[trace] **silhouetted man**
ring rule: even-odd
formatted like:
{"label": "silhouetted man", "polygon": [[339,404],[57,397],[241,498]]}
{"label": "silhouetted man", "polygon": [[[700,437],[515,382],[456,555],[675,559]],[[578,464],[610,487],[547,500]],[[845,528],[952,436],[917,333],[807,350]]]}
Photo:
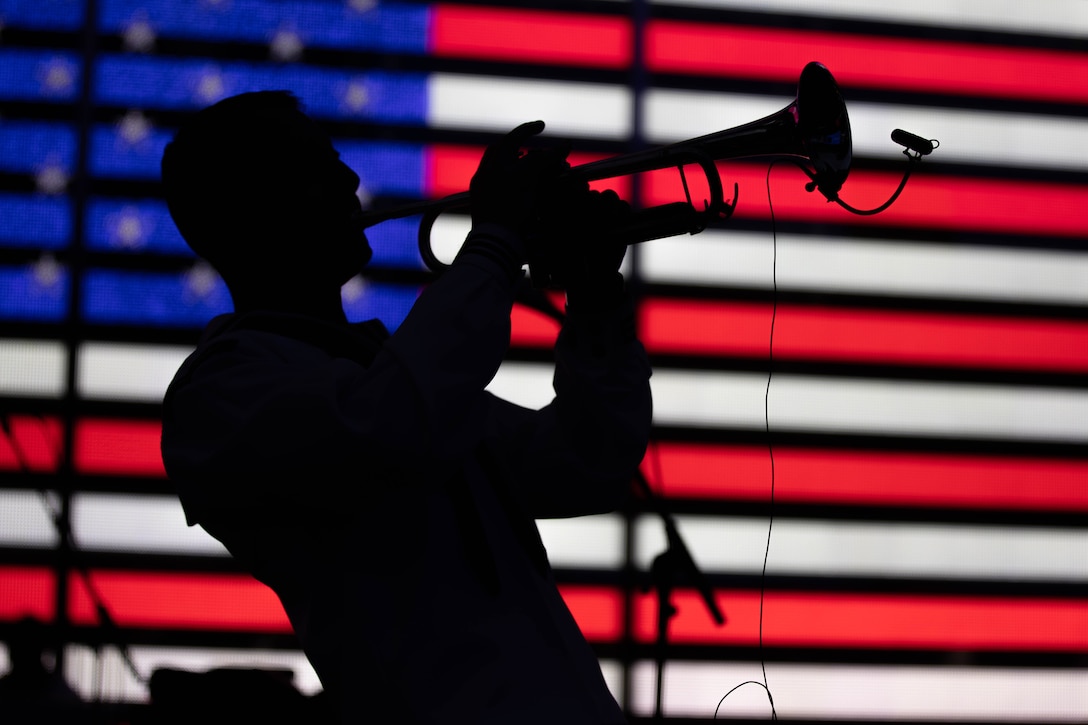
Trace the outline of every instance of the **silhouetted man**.
{"label": "silhouetted man", "polygon": [[[623,245],[587,242],[585,230],[600,216],[615,216],[615,197],[554,183],[566,165],[565,154],[518,151],[544,124],[524,124],[488,148],[471,183],[472,230],[449,270],[428,286],[393,336],[377,321],[349,325],[341,307],[340,288],[369,260],[354,172],[341,162],[329,139],[287,93],[268,92],[232,97],[198,113],[165,150],[162,177],[172,216],[189,245],[219,270],[232,294],[236,312],[214,320],[170,387],[164,402],[163,457],[191,524],[200,523],[279,596],[307,655],[344,722],[411,723],[622,723],[594,656],[557,590],[533,519],[609,512],[622,503],[648,440],[650,421],[649,369],[619,273]],[[512,304],[528,258],[546,259],[567,288],[567,316],[555,348],[554,401],[538,411],[520,407],[485,392],[508,347]]]}

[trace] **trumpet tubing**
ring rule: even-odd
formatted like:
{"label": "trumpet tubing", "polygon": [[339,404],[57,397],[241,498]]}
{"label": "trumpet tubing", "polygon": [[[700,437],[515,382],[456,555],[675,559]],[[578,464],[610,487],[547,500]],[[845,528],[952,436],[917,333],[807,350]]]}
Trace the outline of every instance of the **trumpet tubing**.
{"label": "trumpet tubing", "polygon": [[[571,168],[566,174],[575,180],[589,182],[661,169],[697,164],[706,176],[710,196],[700,211],[687,201],[657,206],[637,212],[628,226],[616,232],[617,237],[628,244],[684,233],[694,234],[703,231],[711,221],[729,217],[736,202],[725,201],[716,160],[762,157],[787,157],[796,162],[810,178],[809,190],[819,190],[828,200],[835,200],[848,174],[852,158],[852,143],[848,113],[837,84],[829,70],[819,62],[809,62],[801,72],[795,100],[780,111],[744,125],[664,146],[596,161]],[[439,199],[404,205],[393,209],[368,213],[364,221],[368,227],[387,220],[423,214],[419,232],[419,249],[428,266],[437,271],[445,265],[437,260],[430,248],[430,229],[439,214],[469,207],[469,193],[464,192]]]}

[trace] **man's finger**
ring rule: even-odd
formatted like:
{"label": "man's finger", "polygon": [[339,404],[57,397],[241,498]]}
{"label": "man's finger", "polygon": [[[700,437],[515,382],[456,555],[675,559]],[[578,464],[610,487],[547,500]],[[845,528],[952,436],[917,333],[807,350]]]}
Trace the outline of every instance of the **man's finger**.
{"label": "man's finger", "polygon": [[545,123],[541,120],[537,120],[523,123],[511,131],[506,137],[520,146],[522,142],[533,136],[542,132],[545,127]]}
{"label": "man's finger", "polygon": [[481,161],[482,165],[491,166],[498,164],[506,164],[521,157],[521,149],[527,140],[542,131],[544,127],[544,122],[539,120],[523,123],[492,143],[485,149]]}
{"label": "man's finger", "polygon": [[527,140],[533,136],[538,134],[544,129],[545,125],[543,121],[539,120],[521,124],[505,135],[491,146],[496,152],[504,154],[515,154]]}

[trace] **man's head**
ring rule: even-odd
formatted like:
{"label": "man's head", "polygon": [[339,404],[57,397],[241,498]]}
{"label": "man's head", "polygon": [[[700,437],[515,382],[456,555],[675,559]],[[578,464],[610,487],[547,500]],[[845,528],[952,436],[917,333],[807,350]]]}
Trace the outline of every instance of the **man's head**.
{"label": "man's head", "polygon": [[361,269],[371,256],[361,223],[361,206],[355,193],[360,178],[340,160],[327,135],[302,111],[299,101],[287,91],[263,91],[230,97],[200,111],[182,127],[165,150],[162,162],[162,179],[169,210],[181,234],[193,250],[217,268],[229,284],[248,275],[288,272],[294,275],[309,275],[311,281],[342,284]]}

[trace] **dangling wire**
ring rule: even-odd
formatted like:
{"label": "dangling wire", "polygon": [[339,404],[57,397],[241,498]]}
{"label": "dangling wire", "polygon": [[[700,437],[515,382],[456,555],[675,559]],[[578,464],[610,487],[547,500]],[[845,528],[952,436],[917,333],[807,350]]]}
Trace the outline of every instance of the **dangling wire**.
{"label": "dangling wire", "polygon": [[768,529],[761,575],[759,618],[759,646],[763,683],[771,709],[772,720],[777,720],[777,714],[768,681],[763,646],[763,631],[766,578],[774,516],[775,490],[775,469],[773,443],[770,435],[769,414],[769,398],[773,369],[773,347],[775,326],[777,315],[777,231],[770,184],[770,177],[774,162],[768,166],[766,181],[767,197],[770,212],[772,236],[772,310],[769,328],[768,351],[768,369],[764,397],[765,429],[770,467],[770,484]]}
{"label": "dangling wire", "polygon": [[[771,719],[777,721],[777,714],[767,676],[765,656],[763,650],[763,630],[767,567],[774,520],[775,488],[775,473],[774,452],[769,423],[769,399],[771,382],[773,374],[773,347],[778,298],[777,283],[777,233],[770,182],[771,171],[778,161],[789,161],[798,166],[811,180],[805,187],[810,193],[820,187],[819,177],[814,171],[791,157],[781,157],[773,160],[768,166],[766,178],[767,197],[770,214],[772,237],[772,309],[768,345],[768,369],[764,400],[765,429],[770,467],[770,493],[767,536],[760,582],[758,641],[763,682],[751,680],[735,686],[722,697],[715,710],[714,719],[726,698],[742,686],[757,685],[765,690],[771,709]],[[832,193],[821,191],[829,201],[833,201],[851,213],[865,216],[877,214],[885,210],[895,202],[905,187],[915,163],[940,145],[937,139],[925,139],[897,128],[892,134],[892,139],[905,147],[904,154],[908,159],[908,165],[898,186],[886,202],[875,208],[866,210],[858,209],[842,201],[836,192]]]}
{"label": "dangling wire", "polygon": [[714,719],[717,719],[718,712],[726,699],[742,686],[753,685],[761,687],[766,693],[771,709],[771,719],[777,722],[777,713],[769,684],[763,647],[764,610],[766,591],[766,578],[774,517],[775,489],[775,470],[773,445],[770,434],[769,415],[769,398],[771,382],[773,374],[773,346],[775,325],[777,314],[777,233],[770,184],[770,175],[775,163],[783,159],[775,159],[768,167],[766,179],[767,196],[770,212],[772,236],[772,306],[768,344],[768,371],[764,397],[765,430],[770,464],[770,489],[768,527],[760,580],[760,589],[758,627],[758,644],[763,682],[752,680],[740,683],[728,691],[720,700],[714,712]]}

